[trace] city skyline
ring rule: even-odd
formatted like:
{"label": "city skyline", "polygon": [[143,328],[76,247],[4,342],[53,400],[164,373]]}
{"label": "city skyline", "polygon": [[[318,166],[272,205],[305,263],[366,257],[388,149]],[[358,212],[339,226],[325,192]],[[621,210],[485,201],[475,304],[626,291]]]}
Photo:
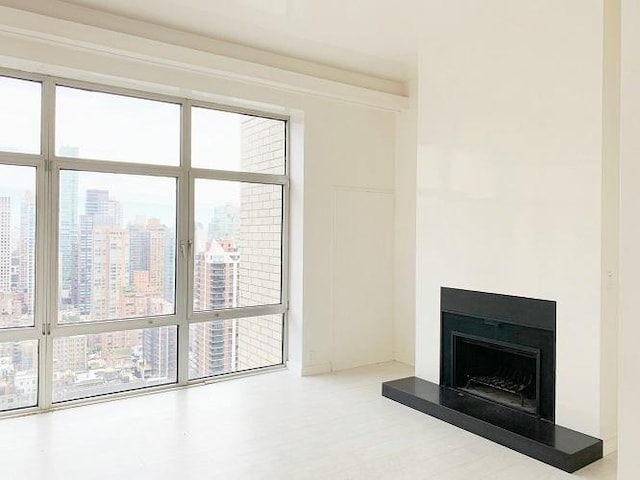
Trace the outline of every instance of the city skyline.
{"label": "city skyline", "polygon": [[[140,156],[140,144],[118,150],[130,133],[120,125],[113,131],[112,154],[99,149],[106,137],[87,133],[96,127],[96,112],[105,113],[95,102],[107,102],[108,94],[91,94],[92,115],[80,115],[84,91],[59,87],[57,101],[69,93],[76,103],[58,102],[56,124],[72,122],[56,129],[56,155],[75,160],[79,168],[54,170],[57,214],[58,271],[56,277],[58,288],[57,312],[52,312],[60,325],[121,320],[124,330],[69,336],[57,334],[52,339],[52,400],[56,402],[176,382],[178,357],[178,326],[127,329],[127,319],[183,314],[176,311],[176,283],[178,199],[177,176],[159,175],[91,172],[92,159],[178,165],[180,158],[150,160],[153,155]],[[192,196],[191,228],[195,235],[191,252],[193,263],[191,308],[198,312],[281,303],[282,262],[282,210],[284,190],[281,185],[197,178],[193,189],[180,192]],[[51,209],[36,198],[35,167],[0,166],[10,173],[0,185],[0,301],[15,324],[27,319],[33,326],[36,208]],[[193,108],[192,166],[274,174],[284,173],[284,122],[200,108]],[[282,359],[282,314],[188,323],[188,378],[193,379],[281,363]],[[37,404],[39,340],[0,343],[0,371],[6,372],[0,384],[0,410]],[[129,111],[131,98],[116,96],[116,108],[105,115],[114,117],[118,107]],[[84,141],[74,144],[73,136],[80,134]],[[162,101],[151,106],[163,109]],[[144,100],[137,105],[151,105]]]}

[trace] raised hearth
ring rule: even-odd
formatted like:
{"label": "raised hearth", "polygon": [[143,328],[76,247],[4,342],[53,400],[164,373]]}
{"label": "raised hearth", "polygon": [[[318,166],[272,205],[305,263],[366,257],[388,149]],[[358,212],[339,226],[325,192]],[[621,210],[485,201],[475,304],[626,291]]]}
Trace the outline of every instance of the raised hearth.
{"label": "raised hearth", "polygon": [[602,441],[598,439],[554,424],[554,423],[488,400],[464,394],[451,388],[439,385],[414,377],[401,379],[382,383],[382,395],[388,398],[488,439],[548,464],[568,472],[573,472],[601,458],[603,447]]}
{"label": "raised hearth", "polygon": [[399,402],[566,471],[572,472],[602,457],[602,440],[555,425],[556,303],[552,301],[448,288],[441,288],[441,303],[440,385],[414,377],[383,383],[383,395]]}

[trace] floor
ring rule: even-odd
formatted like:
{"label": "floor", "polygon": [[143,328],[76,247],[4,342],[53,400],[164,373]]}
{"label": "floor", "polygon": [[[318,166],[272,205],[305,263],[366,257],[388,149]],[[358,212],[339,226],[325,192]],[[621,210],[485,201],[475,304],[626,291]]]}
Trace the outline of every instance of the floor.
{"label": "floor", "polygon": [[616,479],[616,457],[608,457],[572,475],[568,474],[382,397],[380,393],[382,381],[412,375],[412,368],[393,362],[330,374],[301,378],[284,371],[191,388],[0,421],[0,476],[1,480],[150,479],[383,479],[495,480]]}

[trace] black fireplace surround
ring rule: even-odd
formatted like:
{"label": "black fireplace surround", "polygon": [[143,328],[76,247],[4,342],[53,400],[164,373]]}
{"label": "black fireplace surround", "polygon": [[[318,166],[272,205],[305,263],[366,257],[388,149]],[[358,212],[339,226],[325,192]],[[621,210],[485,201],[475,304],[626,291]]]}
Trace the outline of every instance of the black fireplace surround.
{"label": "black fireplace surround", "polygon": [[556,303],[550,301],[443,288],[441,294],[441,341],[440,384],[508,406],[554,422],[555,409],[555,345]]}
{"label": "black fireplace surround", "polygon": [[566,471],[572,472],[601,458],[603,445],[601,440],[555,424],[555,358],[556,302],[550,301],[442,287],[441,297],[440,385],[416,377],[412,377],[383,383],[382,392],[384,396],[484,437]]}

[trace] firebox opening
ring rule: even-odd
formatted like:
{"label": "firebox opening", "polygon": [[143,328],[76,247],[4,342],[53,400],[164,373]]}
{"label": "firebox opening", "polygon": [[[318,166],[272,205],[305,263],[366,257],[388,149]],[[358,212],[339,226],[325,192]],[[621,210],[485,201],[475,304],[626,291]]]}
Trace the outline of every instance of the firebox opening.
{"label": "firebox opening", "polygon": [[535,415],[539,415],[539,391],[540,351],[536,349],[452,332],[453,387],[464,392],[484,398]]}

